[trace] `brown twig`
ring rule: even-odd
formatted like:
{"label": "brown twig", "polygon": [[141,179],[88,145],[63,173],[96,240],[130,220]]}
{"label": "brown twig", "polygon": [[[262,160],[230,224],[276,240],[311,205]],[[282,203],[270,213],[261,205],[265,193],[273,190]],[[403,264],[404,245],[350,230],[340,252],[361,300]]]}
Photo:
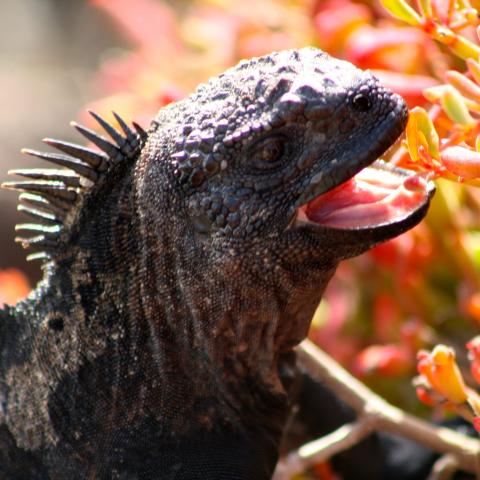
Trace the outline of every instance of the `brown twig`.
{"label": "brown twig", "polygon": [[429,476],[426,480],[450,480],[458,469],[459,467],[455,457],[450,454],[446,454],[441,457],[437,460],[433,466]]}
{"label": "brown twig", "polygon": [[324,461],[338,453],[351,447],[359,442],[372,432],[373,426],[368,417],[364,417],[353,423],[345,424],[333,432],[318,439],[304,445],[297,450],[287,455],[277,466],[272,480],[279,480],[290,479],[293,475],[302,473],[310,466]]}
{"label": "brown twig", "polygon": [[372,430],[382,430],[405,436],[438,452],[449,455],[451,466],[453,461],[467,472],[479,474],[478,463],[480,452],[480,441],[466,436],[447,428],[435,426],[411,415],[391,405],[378,395],[373,392],[351,375],[336,362],[307,339],[297,349],[298,356],[316,380],[320,381],[335,392],[339,398],[349,405],[357,412],[359,419],[356,423],[346,425],[329,435],[309,444],[317,447],[308,454],[308,450],[300,449],[286,458],[279,466],[273,478],[277,480],[290,478],[285,472],[293,471],[297,472],[357,443]]}

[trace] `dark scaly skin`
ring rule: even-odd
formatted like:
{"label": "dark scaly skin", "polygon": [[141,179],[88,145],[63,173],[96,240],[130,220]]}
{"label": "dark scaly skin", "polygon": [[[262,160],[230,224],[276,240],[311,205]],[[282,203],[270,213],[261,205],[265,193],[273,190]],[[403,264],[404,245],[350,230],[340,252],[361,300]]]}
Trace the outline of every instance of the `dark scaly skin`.
{"label": "dark scaly skin", "polygon": [[[293,349],[306,335],[311,317],[339,261],[357,254],[412,227],[424,216],[426,205],[400,221],[374,229],[351,231],[291,226],[297,207],[344,181],[377,158],[394,142],[406,124],[406,107],[402,99],[386,90],[369,74],[312,49],[279,53],[245,62],[201,87],[187,99],[162,109],[153,122],[139,157],[119,165],[85,195],[83,202],[55,250],[54,260],[45,264],[45,278],[28,299],[0,313],[0,479],[233,479],[252,480],[269,479],[276,463],[278,446],[289,408],[289,390],[294,371]],[[352,99],[368,97],[368,109]]]}

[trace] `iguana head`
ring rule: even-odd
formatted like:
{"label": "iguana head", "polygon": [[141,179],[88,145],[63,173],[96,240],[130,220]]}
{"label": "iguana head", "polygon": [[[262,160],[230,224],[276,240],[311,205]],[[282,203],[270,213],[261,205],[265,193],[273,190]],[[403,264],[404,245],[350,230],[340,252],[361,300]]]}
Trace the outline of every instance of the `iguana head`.
{"label": "iguana head", "polygon": [[[113,142],[77,124],[76,128],[102,151],[46,138],[46,142],[63,153],[28,152],[68,169],[38,169],[15,171],[30,180],[5,185],[23,191],[21,208],[39,222],[17,226],[35,236],[18,238],[25,247],[40,250],[30,257],[45,260],[53,283],[64,275],[82,279],[91,264],[102,273],[102,280],[93,283],[99,296],[109,289],[126,291],[120,296],[126,300],[129,295],[148,304],[148,320],[160,325],[165,317],[174,327],[181,317],[188,324],[202,323],[206,333],[216,335],[210,326],[239,307],[240,326],[254,321],[259,332],[273,318],[279,318],[278,325],[290,325],[286,333],[273,322],[270,331],[288,346],[302,338],[324,288],[339,261],[355,255],[414,226],[425,214],[434,187],[422,178],[375,161],[403,133],[408,113],[403,99],[381,86],[373,75],[312,48],[279,52],[245,61],[199,87],[192,95],[159,111],[148,133],[136,125],[133,130],[116,114],[121,133],[93,113]],[[244,348],[240,337],[249,335],[248,328],[231,334],[228,328],[238,329],[233,318],[221,327],[230,335],[231,349]],[[275,348],[268,347],[270,358],[275,357]],[[129,280],[118,285],[118,278]]]}
{"label": "iguana head", "polygon": [[433,187],[422,179],[380,163],[362,172],[393,144],[406,126],[407,108],[402,98],[384,88],[370,72],[361,71],[349,63],[332,58],[316,49],[307,49],[286,51],[243,62],[198,88],[188,99],[160,112],[156,121],[163,136],[174,111],[178,123],[171,125],[171,137],[176,140],[168,145],[170,164],[179,190],[183,192],[185,211],[197,238],[210,249],[234,252],[269,250],[282,258],[308,254],[314,260],[330,263],[361,253],[375,244],[395,236],[418,222],[425,212]]}

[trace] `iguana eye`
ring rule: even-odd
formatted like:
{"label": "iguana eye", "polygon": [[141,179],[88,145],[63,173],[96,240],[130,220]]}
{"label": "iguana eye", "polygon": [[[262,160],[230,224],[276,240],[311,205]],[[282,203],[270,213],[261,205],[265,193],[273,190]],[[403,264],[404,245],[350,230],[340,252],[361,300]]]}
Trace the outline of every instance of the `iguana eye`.
{"label": "iguana eye", "polygon": [[355,110],[364,112],[370,110],[372,104],[371,100],[367,94],[363,93],[356,94],[352,101],[352,104]]}
{"label": "iguana eye", "polygon": [[276,168],[281,163],[285,150],[284,138],[278,137],[271,137],[260,140],[255,146],[250,158],[252,163],[256,168],[264,170]]}

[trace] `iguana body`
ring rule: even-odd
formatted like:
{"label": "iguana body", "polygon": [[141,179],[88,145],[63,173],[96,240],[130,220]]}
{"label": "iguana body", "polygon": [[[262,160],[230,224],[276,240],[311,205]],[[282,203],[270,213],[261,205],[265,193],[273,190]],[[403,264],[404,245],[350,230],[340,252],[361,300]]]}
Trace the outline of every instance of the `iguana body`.
{"label": "iguana body", "polygon": [[27,247],[37,248],[44,263],[45,278],[26,300],[0,312],[0,478],[11,479],[269,479],[276,462],[277,451],[289,407],[289,391],[294,372],[293,348],[305,337],[313,313],[338,262],[408,229],[424,216],[432,188],[424,183],[406,182],[407,173],[383,171],[396,204],[393,211],[385,193],[373,193],[384,199],[375,210],[353,208],[349,187],[330,202],[315,198],[352,177],[382,154],[402,132],[406,121],[406,107],[402,99],[386,90],[370,75],[312,48],[277,53],[242,63],[204,85],[186,99],[161,110],[147,133],[140,128],[130,129],[119,118],[122,136],[98,119],[114,140],[113,144],[78,125],[79,130],[102,149],[102,153],[50,139],[46,142],[70,156],[34,153],[71,170],[19,171],[33,180],[9,185],[24,191],[23,202],[43,226],[23,226],[37,233],[20,241]]}

